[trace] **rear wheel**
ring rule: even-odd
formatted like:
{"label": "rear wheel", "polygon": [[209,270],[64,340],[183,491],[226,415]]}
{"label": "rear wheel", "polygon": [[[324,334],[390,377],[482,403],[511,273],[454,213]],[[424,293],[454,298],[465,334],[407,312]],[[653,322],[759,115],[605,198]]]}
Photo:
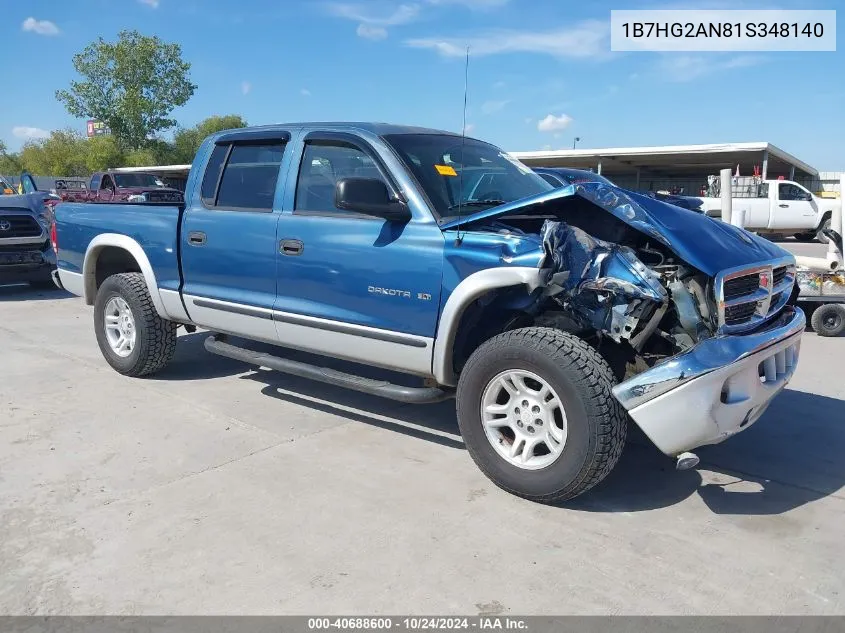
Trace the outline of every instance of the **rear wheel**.
{"label": "rear wheel", "polygon": [[139,273],[123,273],[109,276],[99,288],[94,307],[94,319],[97,342],[105,359],[119,373],[129,376],[142,376],[152,374],[166,366],[174,354],[176,342],[176,324],[160,317],[156,311],[143,276]]}
{"label": "rear wheel", "polygon": [[845,305],[841,304],[824,304],[815,309],[811,318],[811,324],[814,331],[820,336],[833,337],[842,335],[845,330]]}
{"label": "rear wheel", "polygon": [[496,484],[509,492],[532,500],[549,503],[577,497],[604,479],[617,462],[624,445],[627,425],[627,414],[612,393],[613,375],[605,360],[581,339],[556,329],[535,327],[506,332],[487,341],[472,354],[461,373],[457,394],[458,423],[468,451],[481,470]]}

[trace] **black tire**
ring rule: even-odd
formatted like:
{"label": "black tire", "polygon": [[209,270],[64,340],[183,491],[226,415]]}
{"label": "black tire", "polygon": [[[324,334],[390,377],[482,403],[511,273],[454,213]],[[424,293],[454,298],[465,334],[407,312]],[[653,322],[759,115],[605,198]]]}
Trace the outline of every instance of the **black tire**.
{"label": "black tire", "polygon": [[825,229],[830,229],[832,224],[832,219],[830,215],[825,215],[815,235],[819,242],[823,244],[827,244],[830,240],[823,232]]}
{"label": "black tire", "polygon": [[[108,277],[99,288],[94,305],[94,320],[97,342],[106,361],[118,372],[126,376],[138,377],[152,374],[164,368],[172,358],[175,350],[177,324],[160,317],[156,311],[142,273],[122,273]],[[129,306],[135,323],[136,339],[135,347],[127,357],[121,357],[113,351],[106,336],[104,309],[112,297],[122,297]]]}
{"label": "black tire", "polygon": [[813,313],[811,319],[811,324],[813,329],[819,336],[832,337],[841,336],[845,331],[845,305],[841,304],[824,304],[816,308]]}
{"label": "black tire", "polygon": [[807,233],[798,233],[794,234],[794,238],[798,241],[803,242],[810,242],[816,239],[817,235],[816,232],[811,232]]}
{"label": "black tire", "polygon": [[[608,475],[618,461],[624,446],[628,420],[626,411],[612,394],[614,375],[605,360],[585,342],[577,337],[554,328],[532,327],[505,332],[487,341],[472,354],[461,373],[457,390],[457,415],[459,427],[468,451],[482,472],[498,486],[509,492],[533,501],[552,503],[574,498],[596,485]],[[484,390],[493,378],[510,368],[529,371],[544,379],[559,396],[566,414],[568,434],[560,456],[548,466],[535,470],[527,470],[511,464],[501,457],[488,439],[482,424],[481,405]]]}

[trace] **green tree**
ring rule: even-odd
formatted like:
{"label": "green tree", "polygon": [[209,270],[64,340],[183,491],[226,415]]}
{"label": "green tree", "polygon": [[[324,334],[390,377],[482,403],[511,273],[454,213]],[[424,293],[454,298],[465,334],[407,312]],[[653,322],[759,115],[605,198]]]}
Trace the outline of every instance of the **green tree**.
{"label": "green tree", "polygon": [[223,130],[247,127],[247,123],[241,116],[232,114],[233,115],[216,115],[206,118],[195,126],[190,128],[181,128],[174,133],[172,161],[176,164],[187,164],[191,163],[201,143],[207,136]]}
{"label": "green tree", "polygon": [[124,166],[125,160],[125,156],[123,151],[113,136],[107,135],[100,135],[88,139],[86,143],[86,153],[85,162],[88,172],[101,171],[120,166]]}
{"label": "green tree", "polygon": [[68,90],[57,90],[56,97],[74,117],[99,119],[108,126],[120,145],[128,149],[137,149],[146,145],[149,138],[176,125],[176,121],[168,117],[175,107],[185,105],[197,87],[189,81],[190,64],[182,59],[181,47],[177,44],[167,43],[156,37],[145,36],[133,30],[120,32],[116,43],[99,38],[74,57],[73,64],[83,81],[72,81]]}
{"label": "green tree", "polygon": [[35,175],[76,176],[86,176],[89,172],[86,162],[88,146],[88,140],[75,130],[54,130],[48,138],[28,141],[24,145],[20,153],[20,161],[23,169]]}
{"label": "green tree", "polygon": [[9,153],[5,144],[1,139],[0,142],[0,174],[7,175],[16,175],[22,171],[22,166],[19,154],[15,153]]}

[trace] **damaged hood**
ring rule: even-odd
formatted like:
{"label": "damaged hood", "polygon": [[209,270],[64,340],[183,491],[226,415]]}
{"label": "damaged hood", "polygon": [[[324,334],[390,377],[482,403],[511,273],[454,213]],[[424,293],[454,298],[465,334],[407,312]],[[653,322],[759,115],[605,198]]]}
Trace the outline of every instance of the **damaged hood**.
{"label": "damaged hood", "polygon": [[[459,219],[453,219],[441,225],[441,229],[446,230],[516,214],[553,214],[557,205],[574,196],[580,196],[595,205],[597,213],[610,213],[628,225],[667,247],[684,261],[706,274],[713,276],[721,270],[788,256],[788,252],[771,242],[738,228],[698,213],[604,183],[583,183],[553,190],[467,215]],[[564,212],[556,217],[565,222],[566,217]]]}

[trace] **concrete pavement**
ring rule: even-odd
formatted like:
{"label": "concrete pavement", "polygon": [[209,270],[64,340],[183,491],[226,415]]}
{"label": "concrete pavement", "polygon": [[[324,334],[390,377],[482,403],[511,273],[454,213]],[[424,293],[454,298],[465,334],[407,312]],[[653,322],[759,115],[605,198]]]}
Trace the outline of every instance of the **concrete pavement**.
{"label": "concrete pavement", "polygon": [[842,614],[845,610],[845,418],[844,339],[824,339],[805,333],[800,368],[788,389],[753,428],[721,445],[701,450],[700,469],[680,473],[641,437],[634,437],[615,472],[593,492],[562,507],[545,507],[510,496],[493,486],[470,461],[457,434],[453,404],[406,406],[250,367],[205,353],[201,333],[180,336],[176,362],[156,379],[129,379],[116,374],[102,359],[93,336],[91,308],[60,291],[39,293],[23,288],[0,289],[0,614],[478,614]]}

